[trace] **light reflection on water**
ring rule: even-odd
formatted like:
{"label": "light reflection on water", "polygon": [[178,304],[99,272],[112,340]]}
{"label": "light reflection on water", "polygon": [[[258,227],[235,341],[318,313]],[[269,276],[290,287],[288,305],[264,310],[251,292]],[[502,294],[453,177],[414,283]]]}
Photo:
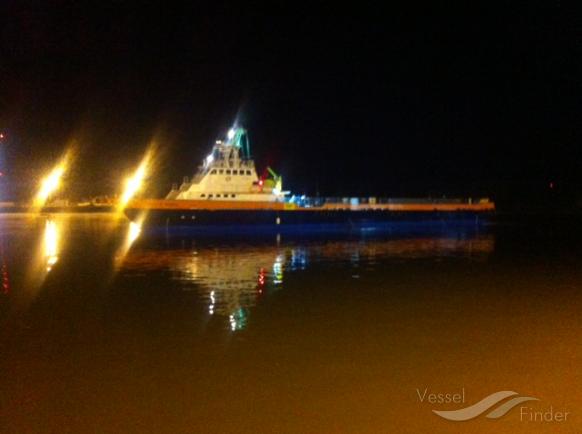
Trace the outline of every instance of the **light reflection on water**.
{"label": "light reflection on water", "polygon": [[[170,270],[172,280],[178,282],[184,291],[196,291],[201,301],[208,303],[208,314],[226,318],[232,330],[240,330],[246,326],[250,309],[255,306],[260,298],[284,287],[285,274],[306,270],[312,265],[323,263],[342,267],[347,263],[352,270],[363,269],[372,271],[379,261],[421,260],[425,259],[436,260],[459,258],[474,260],[483,260],[494,250],[494,239],[490,234],[471,238],[430,237],[409,239],[337,241],[313,241],[298,245],[281,243],[280,235],[272,244],[233,246],[206,242],[201,244],[189,239],[181,239],[182,249],[173,248],[161,249],[159,245],[149,247],[145,244],[135,247],[124,256],[121,271],[127,274]],[[351,276],[358,279],[362,272],[358,271]]]}
{"label": "light reflection on water", "polygon": [[44,254],[46,261],[46,268],[47,272],[51,270],[53,266],[57,263],[59,256],[59,242],[60,232],[57,224],[54,219],[47,219],[45,226],[44,235]]}
{"label": "light reflection on water", "polygon": [[116,270],[120,268],[124,262],[126,256],[134,242],[138,239],[141,233],[142,229],[142,223],[130,222],[127,225],[126,234],[120,246],[118,247],[114,256],[114,264]]}
{"label": "light reflection on water", "polygon": [[[349,271],[350,276],[357,279],[387,262],[457,259],[476,261],[484,260],[494,249],[494,237],[490,234],[451,233],[393,239],[363,238],[336,239],[283,237],[279,234],[268,239],[243,238],[239,239],[173,236],[169,234],[143,233],[141,224],[126,221],[116,216],[29,215],[25,216],[3,216],[1,230],[12,236],[20,231],[30,236],[40,232],[34,249],[25,248],[18,257],[26,272],[24,291],[30,300],[36,297],[48,274],[59,264],[66,269],[70,265],[62,263],[61,256],[70,238],[89,236],[86,247],[75,241],[74,248],[85,252],[109,241],[112,246],[113,268],[102,275],[104,283],[117,274],[122,278],[134,274],[154,275],[169,270],[169,281],[175,282],[182,291],[195,293],[200,303],[205,303],[207,315],[222,318],[226,327],[233,331],[244,329],[248,323],[248,317],[261,298],[284,288],[286,274],[303,272],[320,265]],[[10,285],[6,254],[2,250],[2,268],[3,292],[8,293]],[[106,256],[108,251],[94,251]]]}

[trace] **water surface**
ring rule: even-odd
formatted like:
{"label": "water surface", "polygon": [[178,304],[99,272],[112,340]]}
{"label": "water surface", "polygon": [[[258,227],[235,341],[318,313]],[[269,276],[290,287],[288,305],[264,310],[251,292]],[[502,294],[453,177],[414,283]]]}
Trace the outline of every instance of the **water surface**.
{"label": "water surface", "polygon": [[[507,225],[409,233],[352,234],[302,237],[281,234],[210,236],[142,230],[112,215],[0,216],[1,291],[0,296],[0,431],[12,433],[54,433],[337,432],[355,433],[400,432],[581,432],[582,340],[582,251],[578,232]],[[518,407],[496,421],[482,416],[463,423],[444,420],[431,411],[464,408],[501,389],[540,399],[526,404],[537,410],[550,407],[571,412],[566,423],[522,421]],[[418,392],[465,393],[465,404],[420,402]]]}

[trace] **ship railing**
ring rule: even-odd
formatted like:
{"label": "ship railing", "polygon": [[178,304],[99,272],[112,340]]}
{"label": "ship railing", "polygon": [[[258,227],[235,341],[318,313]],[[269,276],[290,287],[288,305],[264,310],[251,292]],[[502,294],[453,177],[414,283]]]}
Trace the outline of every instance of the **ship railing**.
{"label": "ship railing", "polygon": [[399,198],[369,197],[320,197],[298,196],[290,196],[285,199],[285,202],[292,203],[302,207],[315,207],[327,205],[343,205],[347,208],[352,206],[367,205],[371,207],[375,205],[384,205],[397,204],[401,205],[412,204],[462,204],[485,203],[490,202],[489,198]]}
{"label": "ship railing", "polygon": [[413,203],[418,204],[435,204],[446,203],[450,204],[452,203],[456,204],[469,203],[471,199],[459,198],[432,198],[382,198],[380,203],[393,204],[409,204]]}

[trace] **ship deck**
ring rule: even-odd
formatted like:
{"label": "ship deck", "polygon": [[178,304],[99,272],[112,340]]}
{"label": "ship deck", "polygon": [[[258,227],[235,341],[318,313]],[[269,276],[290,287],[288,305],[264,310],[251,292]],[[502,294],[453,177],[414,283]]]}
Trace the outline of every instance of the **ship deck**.
{"label": "ship deck", "polygon": [[157,199],[138,199],[130,202],[128,208],[138,210],[182,210],[186,211],[201,210],[220,210],[224,211],[231,210],[256,210],[290,212],[298,211],[309,212],[350,211],[356,212],[361,211],[429,212],[491,212],[495,210],[495,204],[487,200],[434,200],[421,199],[417,200],[411,199],[391,199],[387,202],[373,203],[361,203],[329,202],[322,201],[312,204],[308,203],[300,204],[289,202],[264,202],[213,200],[179,200]]}

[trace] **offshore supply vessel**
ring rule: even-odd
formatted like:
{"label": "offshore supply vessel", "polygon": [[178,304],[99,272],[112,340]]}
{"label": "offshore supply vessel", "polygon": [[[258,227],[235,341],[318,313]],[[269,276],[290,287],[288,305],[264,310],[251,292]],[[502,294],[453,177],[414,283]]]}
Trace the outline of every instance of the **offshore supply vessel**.
{"label": "offshore supply vessel", "polygon": [[372,197],[361,198],[347,197],[334,198],[295,196],[283,190],[281,177],[268,167],[269,176],[259,177],[251,153],[247,132],[243,128],[237,127],[229,130],[224,140],[216,140],[211,153],[205,159],[192,179],[184,178],[181,185],[174,184],[171,190],[164,199],[134,199],[128,203],[125,213],[131,220],[163,225],[205,227],[225,226],[284,227],[308,227],[323,228],[328,226],[351,228],[377,227],[399,223],[426,224],[469,223],[482,222],[495,211],[495,204],[487,198],[471,199],[395,199]]}

